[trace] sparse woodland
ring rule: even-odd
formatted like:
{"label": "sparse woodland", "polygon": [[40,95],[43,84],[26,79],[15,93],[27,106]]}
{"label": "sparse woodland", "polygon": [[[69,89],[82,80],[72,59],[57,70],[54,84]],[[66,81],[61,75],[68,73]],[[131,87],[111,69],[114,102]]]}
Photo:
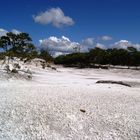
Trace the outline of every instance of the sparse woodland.
{"label": "sparse woodland", "polygon": [[126,49],[119,49],[115,48],[109,49],[105,49],[95,48],[88,51],[90,52],[80,53],[75,53],[66,55],[58,56],[55,60],[55,64],[62,64],[66,66],[70,66],[85,67],[95,67],[94,63],[95,64],[106,65],[113,65],[130,66],[139,66],[140,64],[140,53],[137,49],[132,46],[131,46]]}
{"label": "sparse woodland", "polygon": [[47,61],[52,61],[52,58],[47,51],[42,49],[38,50],[37,49],[32,42],[32,40],[30,36],[28,35],[30,34],[25,33],[15,34],[10,32],[5,35],[7,36],[4,36],[0,37],[0,58],[2,59],[6,58],[4,57],[6,56],[10,58],[16,57],[22,59],[27,59],[27,61],[34,58],[41,58],[46,60]]}
{"label": "sparse woodland", "polygon": [[61,55],[55,58],[52,57],[47,50],[43,49],[44,48],[39,49],[35,47],[30,36],[26,33],[14,34],[10,32],[5,36],[0,37],[0,59],[5,59],[6,57],[10,59],[15,57],[25,61],[25,62],[35,58],[39,58],[43,59],[47,62],[53,62],[56,64],[61,64],[65,66],[85,68],[83,67],[91,67],[96,68],[95,64],[104,65],[112,65],[131,66],[140,66],[140,51],[135,48],[132,46],[130,46],[126,49],[109,48],[109,49],[94,48],[90,50],[88,51],[90,52],[78,52],[66,55]]}
{"label": "sparse woodland", "polygon": [[7,36],[1,36],[0,39],[0,59],[2,60],[2,64],[1,66],[8,74],[12,76],[12,75],[16,76],[20,74],[20,78],[22,74],[22,77],[30,79],[32,78],[32,73],[30,69],[25,65],[26,63],[27,62],[35,58],[39,58],[43,59],[47,62],[51,62],[52,61],[52,57],[50,56],[48,52],[42,49],[37,51],[37,49],[32,42],[32,40],[30,36],[26,33],[14,34],[10,32],[5,35]]}

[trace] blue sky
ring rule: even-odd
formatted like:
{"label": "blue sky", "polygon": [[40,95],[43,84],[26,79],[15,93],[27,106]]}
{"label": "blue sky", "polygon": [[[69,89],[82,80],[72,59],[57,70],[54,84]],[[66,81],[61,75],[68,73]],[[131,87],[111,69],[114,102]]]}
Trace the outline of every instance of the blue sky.
{"label": "blue sky", "polygon": [[[98,39],[102,36],[109,36],[113,38],[110,42],[122,40],[127,40],[136,43],[140,43],[140,0],[0,0],[0,28],[10,31],[13,29],[16,29],[20,31],[27,32],[30,34],[35,44],[38,45],[39,40],[42,39],[49,38],[50,36],[54,36],[58,37],[65,36],[76,42],[80,42],[84,39],[89,38],[94,38]],[[37,22],[33,19],[33,15],[38,16],[42,12],[48,11],[53,8],[59,8],[63,11],[64,15],[72,19],[74,23],[71,25],[63,25],[60,27],[55,27],[50,21],[50,24],[42,25],[41,23]],[[101,44],[103,42],[100,40]]]}

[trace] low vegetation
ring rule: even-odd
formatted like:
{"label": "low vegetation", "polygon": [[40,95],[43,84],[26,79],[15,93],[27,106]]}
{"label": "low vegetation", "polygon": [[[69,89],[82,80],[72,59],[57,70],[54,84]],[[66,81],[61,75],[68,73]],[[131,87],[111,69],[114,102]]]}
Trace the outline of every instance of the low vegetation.
{"label": "low vegetation", "polygon": [[26,65],[26,63],[31,61],[32,59],[37,58],[45,59],[44,64],[42,67],[45,68],[45,63],[47,62],[51,62],[53,60],[51,55],[45,50],[37,50],[37,48],[33,45],[31,37],[26,33],[14,34],[10,32],[5,35],[0,37],[0,59],[2,63],[1,68],[6,71],[7,75],[8,73],[9,78],[13,77],[16,78],[32,79],[32,71]]}
{"label": "low vegetation", "polygon": [[[54,61],[55,64],[61,64],[65,66],[78,67],[100,67],[100,65],[114,65],[131,66],[139,66],[140,64],[140,53],[137,49],[132,46],[125,49],[119,49],[115,48],[109,49],[104,49],[96,48],[92,49],[88,52],[84,53],[76,53],[65,55],[58,56]],[[97,65],[94,64],[99,64],[99,66]]]}
{"label": "low vegetation", "polygon": [[48,51],[43,49],[37,50],[37,49],[32,42],[32,40],[30,36],[28,35],[30,34],[25,33],[15,34],[11,32],[10,32],[5,35],[6,36],[1,36],[0,39],[0,59],[5,59],[5,57],[8,57],[10,59],[14,57],[20,58],[21,60],[26,59],[26,61],[25,62],[32,59],[36,58],[40,58],[46,60],[44,61],[49,62],[53,61],[53,59],[51,55],[49,55]]}
{"label": "low vegetation", "polygon": [[140,66],[140,53],[137,49],[132,46],[131,46],[126,49],[116,49],[118,48],[105,49],[97,48],[97,47],[92,49],[87,52],[78,52],[66,55],[62,55],[55,58],[52,57],[48,51],[42,48],[41,49],[37,49],[32,42],[32,40],[30,36],[26,33],[14,34],[10,32],[5,35],[6,36],[1,36],[0,39],[0,59],[4,59],[7,57],[10,59],[15,57],[25,61],[26,62],[32,59],[37,58],[43,59],[48,63],[53,62],[56,64],[61,64],[65,66],[72,67],[87,68],[85,67],[96,68],[103,68],[107,69],[108,67],[102,65],[112,65],[131,66]]}

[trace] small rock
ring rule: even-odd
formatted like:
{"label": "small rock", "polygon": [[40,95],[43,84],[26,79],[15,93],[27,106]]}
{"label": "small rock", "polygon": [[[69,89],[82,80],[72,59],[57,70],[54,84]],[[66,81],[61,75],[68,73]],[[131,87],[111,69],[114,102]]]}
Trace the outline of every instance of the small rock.
{"label": "small rock", "polygon": [[82,109],[79,110],[84,113],[86,112],[86,110]]}
{"label": "small rock", "polygon": [[52,67],[52,70],[57,70],[57,68],[56,67]]}

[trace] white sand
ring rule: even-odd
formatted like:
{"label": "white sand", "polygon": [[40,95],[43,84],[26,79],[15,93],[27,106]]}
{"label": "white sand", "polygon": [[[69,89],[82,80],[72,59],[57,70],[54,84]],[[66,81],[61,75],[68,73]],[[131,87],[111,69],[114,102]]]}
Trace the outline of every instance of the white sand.
{"label": "white sand", "polygon": [[[136,140],[140,139],[140,72],[132,70],[105,70],[83,69],[58,68],[58,72],[50,70],[43,70],[40,68],[31,67],[34,71],[34,76],[32,81],[10,79],[9,81],[5,79],[1,70],[0,73],[0,136],[0,140]],[[115,80],[127,82],[132,85],[132,88],[120,85],[102,84],[96,84],[96,80]],[[85,113],[81,112],[80,109],[85,109]]]}

